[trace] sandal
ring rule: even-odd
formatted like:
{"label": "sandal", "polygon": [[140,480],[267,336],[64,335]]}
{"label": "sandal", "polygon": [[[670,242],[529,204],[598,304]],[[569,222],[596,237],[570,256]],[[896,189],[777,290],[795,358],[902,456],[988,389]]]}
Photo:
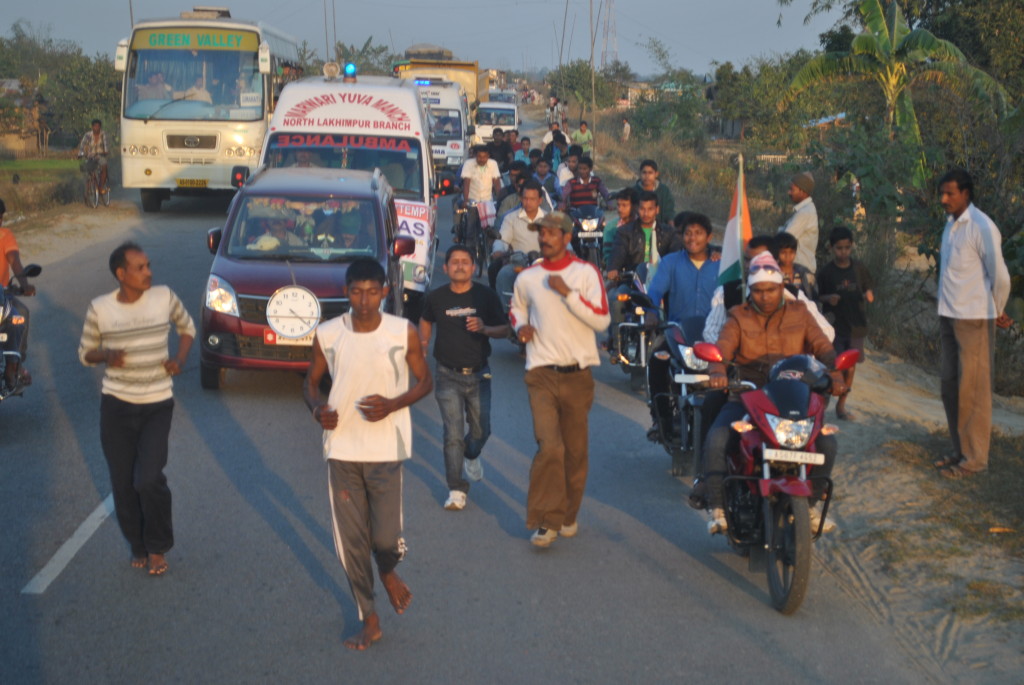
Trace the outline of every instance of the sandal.
{"label": "sandal", "polygon": [[934,461],[933,466],[938,469],[945,469],[953,466],[957,466],[960,462],[962,460],[960,456],[956,455],[951,455]]}
{"label": "sandal", "polygon": [[974,476],[977,472],[962,467],[957,464],[955,464],[939,470],[939,474],[946,478],[956,480],[968,478]]}

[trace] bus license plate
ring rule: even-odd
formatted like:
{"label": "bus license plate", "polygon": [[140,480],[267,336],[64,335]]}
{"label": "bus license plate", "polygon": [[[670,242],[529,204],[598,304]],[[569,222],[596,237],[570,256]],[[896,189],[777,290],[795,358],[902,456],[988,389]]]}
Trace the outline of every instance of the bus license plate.
{"label": "bus license plate", "polygon": [[771,448],[764,448],[763,458],[768,461],[787,462],[791,463],[817,465],[823,465],[825,461],[825,456],[821,453],[816,453],[786,450]]}
{"label": "bus license plate", "polygon": [[208,184],[208,179],[198,179],[178,178],[176,181],[178,188],[206,188]]}

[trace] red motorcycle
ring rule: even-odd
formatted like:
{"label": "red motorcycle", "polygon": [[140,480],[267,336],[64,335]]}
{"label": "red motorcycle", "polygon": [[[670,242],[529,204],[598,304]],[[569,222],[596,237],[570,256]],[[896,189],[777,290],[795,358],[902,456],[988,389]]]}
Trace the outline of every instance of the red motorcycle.
{"label": "red motorcycle", "polygon": [[[730,385],[730,392],[742,392],[741,400],[748,413],[743,420],[734,422],[731,428],[741,434],[737,449],[727,454],[727,477],[723,480],[728,541],[741,555],[749,557],[751,571],[766,570],[772,605],[786,616],[796,611],[805,597],[810,577],[811,543],[820,536],[825,523],[833,486],[830,478],[813,475],[813,466],[825,464],[825,455],[815,448],[819,436],[836,434],[838,427],[823,422],[826,405],[825,395],[831,389],[831,377],[826,366],[809,355],[796,355],[777,361],[769,371],[767,384],[758,389],[748,382]],[[815,481],[824,487],[826,497],[816,530],[811,530],[809,504]],[[697,357],[709,362],[722,362],[721,351],[712,343],[699,343],[693,347]],[[839,371],[851,368],[860,356],[857,350],[849,350],[837,356],[835,369]]]}

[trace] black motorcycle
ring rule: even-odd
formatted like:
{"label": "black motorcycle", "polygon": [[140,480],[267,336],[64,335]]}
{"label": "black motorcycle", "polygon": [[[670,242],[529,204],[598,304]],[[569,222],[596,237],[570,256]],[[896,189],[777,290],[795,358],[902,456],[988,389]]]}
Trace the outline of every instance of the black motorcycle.
{"label": "black motorcycle", "polygon": [[708,363],[694,355],[693,346],[702,334],[702,324],[698,318],[684,325],[671,321],[658,325],[658,332],[663,343],[658,345],[648,369],[649,404],[655,417],[654,426],[648,437],[662,446],[671,457],[672,476],[681,476],[696,472],[701,461],[702,414],[705,399]]}
{"label": "black motorcycle", "polygon": [[569,210],[574,222],[573,233],[573,249],[579,257],[591,263],[599,270],[603,270],[603,240],[605,220],[603,209],[597,205],[586,205]]}
{"label": "black motorcycle", "polygon": [[[14,334],[14,326],[28,324],[24,313],[16,313],[14,297],[24,294],[21,287],[12,283],[5,289],[0,289],[0,350],[6,347],[8,342]],[[0,354],[0,402],[14,396],[21,396],[25,388],[20,373],[15,373],[16,380],[13,386],[7,384],[6,379],[7,364],[18,362],[4,354]],[[32,278],[37,277],[43,269],[38,265],[32,264],[25,267],[23,273],[25,278]],[[28,329],[26,325],[23,333],[20,352],[23,358],[27,343]]]}
{"label": "black motorcycle", "polygon": [[626,292],[618,292],[612,306],[621,307],[622,319],[615,332],[615,352],[611,356],[610,361],[630,376],[630,385],[632,390],[637,391],[643,388],[655,330],[655,326],[648,323],[647,312],[655,312],[655,307],[647,293],[643,278],[644,274],[643,270],[636,272],[623,272],[619,278],[619,284],[627,284]]}

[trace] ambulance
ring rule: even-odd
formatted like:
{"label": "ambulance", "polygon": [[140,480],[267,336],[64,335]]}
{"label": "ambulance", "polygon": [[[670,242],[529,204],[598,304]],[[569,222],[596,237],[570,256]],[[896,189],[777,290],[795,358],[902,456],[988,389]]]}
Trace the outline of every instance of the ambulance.
{"label": "ambulance", "polygon": [[436,230],[435,176],[430,144],[431,118],[421,99],[418,87],[412,80],[356,75],[354,65],[346,65],[343,76],[339,64],[329,63],[324,66],[324,75],[293,81],[282,89],[261,150],[260,166],[268,168],[295,167],[312,167],[369,171],[380,169],[394,190],[399,234],[412,236],[416,242],[416,251],[402,259],[406,317],[418,321],[423,298],[429,289],[437,245]]}

